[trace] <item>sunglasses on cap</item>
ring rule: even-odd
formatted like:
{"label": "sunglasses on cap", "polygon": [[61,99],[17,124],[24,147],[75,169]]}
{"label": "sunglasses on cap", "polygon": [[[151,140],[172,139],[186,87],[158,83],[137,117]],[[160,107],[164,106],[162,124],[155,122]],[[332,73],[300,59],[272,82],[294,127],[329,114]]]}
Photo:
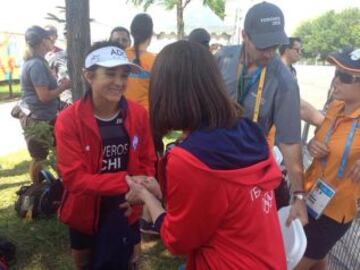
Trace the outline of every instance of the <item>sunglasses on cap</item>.
{"label": "sunglasses on cap", "polygon": [[335,72],[335,77],[338,77],[340,81],[341,82],[345,84],[351,84],[356,82],[360,82],[360,77],[358,76],[353,75],[337,70]]}

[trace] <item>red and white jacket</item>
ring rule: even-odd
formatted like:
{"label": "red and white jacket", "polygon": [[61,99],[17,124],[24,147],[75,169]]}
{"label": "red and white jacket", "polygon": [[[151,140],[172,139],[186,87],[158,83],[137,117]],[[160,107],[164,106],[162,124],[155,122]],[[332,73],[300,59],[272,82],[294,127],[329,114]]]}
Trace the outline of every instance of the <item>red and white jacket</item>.
{"label": "red and white jacket", "polygon": [[[123,194],[128,191],[128,186],[125,180],[125,175],[144,175],[153,176],[155,172],[154,166],[156,158],[146,110],[136,103],[122,99],[119,103],[124,119],[124,125],[130,140],[128,170],[114,173],[100,173],[103,156],[103,149],[102,142],[94,114],[91,99],[88,97],[76,102],[58,115],[55,128],[57,159],[58,170],[63,181],[65,191],[59,211],[59,219],[70,227],[86,234],[92,234],[97,231],[101,196],[109,196]],[[133,208],[133,212],[129,218],[129,224],[134,223],[139,217],[142,208],[138,206]]]}
{"label": "red and white jacket", "polygon": [[260,129],[249,120],[241,119],[235,127],[231,129],[203,130],[192,132],[181,144],[171,149],[160,163],[159,173],[163,177],[160,181],[165,189],[166,211],[160,231],[164,245],[174,254],[187,256],[186,270],[286,270],[286,262],[284,248],[277,213],[275,198],[273,190],[279,185],[281,178],[281,173],[269,149],[265,138]]}

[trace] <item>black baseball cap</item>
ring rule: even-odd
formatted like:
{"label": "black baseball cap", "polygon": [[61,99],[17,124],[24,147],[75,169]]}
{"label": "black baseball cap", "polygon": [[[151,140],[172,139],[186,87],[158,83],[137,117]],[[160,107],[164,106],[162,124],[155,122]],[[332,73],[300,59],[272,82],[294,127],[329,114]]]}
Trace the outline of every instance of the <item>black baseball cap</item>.
{"label": "black baseball cap", "polygon": [[208,48],[209,48],[210,38],[211,40],[210,34],[203,28],[196,28],[198,29],[194,29],[189,35],[188,39],[189,41],[198,43],[203,45]]}
{"label": "black baseball cap", "polygon": [[283,13],[279,7],[273,4],[266,2],[261,3],[257,4],[250,8],[245,17],[244,28],[245,31],[251,40],[254,44],[256,48],[263,49],[279,45],[285,45],[289,43],[288,38],[284,30],[284,17]]}
{"label": "black baseball cap", "polygon": [[44,28],[45,30],[49,32],[52,36],[58,36],[58,33],[57,28],[52,25],[46,25]]}
{"label": "black baseball cap", "polygon": [[39,26],[33,26],[29,28],[28,28],[25,33],[25,40],[27,44],[31,46],[35,46],[41,43],[43,39],[47,38],[52,34],[48,31]]}
{"label": "black baseball cap", "polygon": [[347,71],[353,73],[360,75],[360,48],[356,49],[352,49],[348,48],[348,49],[341,50],[335,53],[330,54],[327,59],[329,62],[337,66],[338,66]]}

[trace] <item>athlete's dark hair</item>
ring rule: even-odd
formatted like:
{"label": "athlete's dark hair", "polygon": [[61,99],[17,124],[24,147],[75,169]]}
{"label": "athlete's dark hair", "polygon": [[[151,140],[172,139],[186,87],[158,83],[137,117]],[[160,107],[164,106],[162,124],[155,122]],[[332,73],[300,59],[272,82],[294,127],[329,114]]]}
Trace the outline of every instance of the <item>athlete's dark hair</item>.
{"label": "athlete's dark hair", "polygon": [[130,29],[134,42],[135,56],[134,63],[135,63],[141,66],[140,59],[139,45],[148,39],[152,38],[153,32],[153,23],[152,19],[149,15],[145,13],[142,13],[135,16],[131,24]]}
{"label": "athlete's dark hair", "polygon": [[[231,128],[242,114],[240,106],[230,99],[225,90],[223,79],[213,56],[203,45],[197,43],[186,41],[179,41],[165,47],[157,56],[153,67],[150,82],[149,94],[150,116],[150,121],[155,143],[160,142],[160,138],[172,130],[176,130],[193,131],[199,128],[211,129],[220,128]],[[156,149],[161,149],[161,145],[156,145]]]}

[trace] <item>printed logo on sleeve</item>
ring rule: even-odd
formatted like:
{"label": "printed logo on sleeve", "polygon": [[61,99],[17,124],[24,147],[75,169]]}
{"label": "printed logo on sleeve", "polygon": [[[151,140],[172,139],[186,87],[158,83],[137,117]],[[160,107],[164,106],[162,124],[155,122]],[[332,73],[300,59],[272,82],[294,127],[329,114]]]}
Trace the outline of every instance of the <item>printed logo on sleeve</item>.
{"label": "printed logo on sleeve", "polygon": [[136,150],[139,143],[139,139],[137,135],[134,135],[134,136],[132,140],[132,146],[133,150]]}

